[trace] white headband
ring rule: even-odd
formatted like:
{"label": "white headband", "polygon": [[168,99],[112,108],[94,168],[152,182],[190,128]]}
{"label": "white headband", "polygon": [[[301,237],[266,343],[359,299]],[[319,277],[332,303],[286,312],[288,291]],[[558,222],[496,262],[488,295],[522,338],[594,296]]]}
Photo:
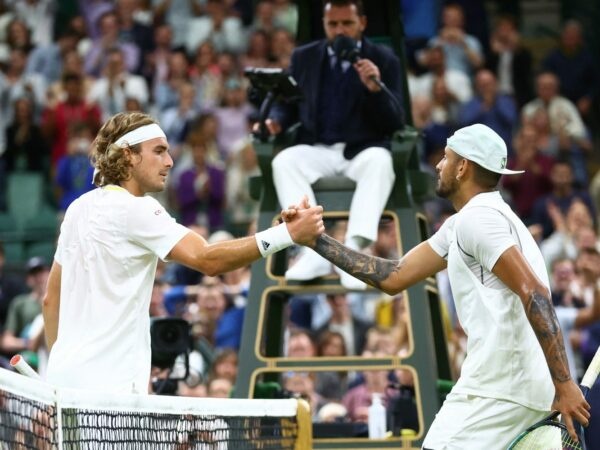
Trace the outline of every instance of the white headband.
{"label": "white headband", "polygon": [[138,144],[142,142],[161,137],[166,138],[165,134],[158,124],[152,124],[142,126],[131,131],[120,137],[115,143],[117,145],[121,147],[132,146]]}
{"label": "white headband", "polygon": [[[162,137],[166,139],[166,135],[159,125],[153,123],[151,124],[139,127],[121,136],[114,144],[121,147],[131,146],[156,138]],[[99,170],[96,166],[93,173],[92,184],[96,184],[101,181],[96,179],[100,174]]]}

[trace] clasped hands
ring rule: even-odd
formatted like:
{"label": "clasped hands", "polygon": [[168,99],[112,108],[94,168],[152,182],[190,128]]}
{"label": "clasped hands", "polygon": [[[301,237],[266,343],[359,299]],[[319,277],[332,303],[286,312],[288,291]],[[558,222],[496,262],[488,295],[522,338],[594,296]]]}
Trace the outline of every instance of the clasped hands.
{"label": "clasped hands", "polygon": [[322,206],[310,206],[307,195],[306,194],[297,205],[290,205],[288,208],[281,211],[281,221],[285,222],[289,233],[295,243],[313,248],[318,238],[324,233],[325,229],[323,221],[323,210]]}

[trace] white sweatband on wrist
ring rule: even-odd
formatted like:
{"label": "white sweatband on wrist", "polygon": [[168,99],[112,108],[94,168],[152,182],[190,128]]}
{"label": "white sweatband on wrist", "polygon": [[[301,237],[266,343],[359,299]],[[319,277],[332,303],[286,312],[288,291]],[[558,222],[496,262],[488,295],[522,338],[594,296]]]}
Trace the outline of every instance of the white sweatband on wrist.
{"label": "white sweatband on wrist", "polygon": [[132,146],[152,139],[161,137],[166,139],[166,136],[164,132],[158,124],[155,123],[139,127],[125,134],[115,141],[115,145],[122,147]]}
{"label": "white sweatband on wrist", "polygon": [[290,235],[285,222],[278,225],[257,233],[255,235],[256,242],[259,250],[262,256],[266,257],[278,251],[286,248],[294,244],[294,242]]}

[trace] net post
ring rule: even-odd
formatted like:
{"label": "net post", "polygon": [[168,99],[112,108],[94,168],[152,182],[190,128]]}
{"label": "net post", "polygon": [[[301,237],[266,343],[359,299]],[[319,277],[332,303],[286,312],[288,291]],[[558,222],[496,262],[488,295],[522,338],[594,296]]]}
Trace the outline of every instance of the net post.
{"label": "net post", "polygon": [[297,437],[294,449],[297,450],[312,450],[313,446],[312,439],[312,421],[309,403],[303,399],[297,399],[297,410],[296,419],[298,428],[297,431]]}

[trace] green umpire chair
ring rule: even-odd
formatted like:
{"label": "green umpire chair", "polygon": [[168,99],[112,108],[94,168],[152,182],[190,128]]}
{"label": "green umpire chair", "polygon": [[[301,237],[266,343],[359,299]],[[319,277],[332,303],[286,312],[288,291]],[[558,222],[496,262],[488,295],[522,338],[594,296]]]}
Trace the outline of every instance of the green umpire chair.
{"label": "green umpire chair", "polygon": [[[389,370],[404,368],[413,374],[415,386],[415,404],[419,424],[412,430],[397,430],[392,426],[393,435],[383,440],[371,440],[355,437],[354,428],[340,428],[329,434],[320,434],[315,424],[313,445],[314,449],[380,449],[391,448],[418,449],[447,391],[451,375],[442,309],[435,278],[431,278],[408,289],[404,294],[409,310],[409,350],[406,357],[393,356],[381,358],[346,357],[342,358],[288,358],[283,355],[289,297],[306,293],[329,293],[346,292],[335,275],[304,282],[287,282],[284,277],[290,251],[283,251],[253,263],[251,282],[243,329],[239,369],[235,391],[236,397],[277,397],[283,393],[272,386],[279,386],[283,374],[290,372]],[[391,149],[396,181],[383,214],[394,221],[400,255],[429,237],[429,227],[421,204],[433,195],[434,184],[431,175],[420,171],[418,149],[420,137],[417,131],[408,126],[394,135]],[[271,162],[276,152],[294,143],[294,128],[282,136],[253,139],[262,175],[252,180],[249,187],[253,197],[260,201],[257,229],[266,229],[279,216],[280,210],[272,176]],[[404,43],[399,4],[396,0],[374,0],[364,3],[369,19],[366,34],[374,41],[390,45],[404,62]],[[324,207],[324,218],[346,219],[355,187],[354,182],[344,177],[328,177],[317,180],[312,187],[318,203]],[[310,0],[297,0],[299,15],[297,41],[301,43],[316,39],[321,28],[320,14],[323,3]],[[407,81],[403,76],[404,107],[408,125],[412,123]]]}

